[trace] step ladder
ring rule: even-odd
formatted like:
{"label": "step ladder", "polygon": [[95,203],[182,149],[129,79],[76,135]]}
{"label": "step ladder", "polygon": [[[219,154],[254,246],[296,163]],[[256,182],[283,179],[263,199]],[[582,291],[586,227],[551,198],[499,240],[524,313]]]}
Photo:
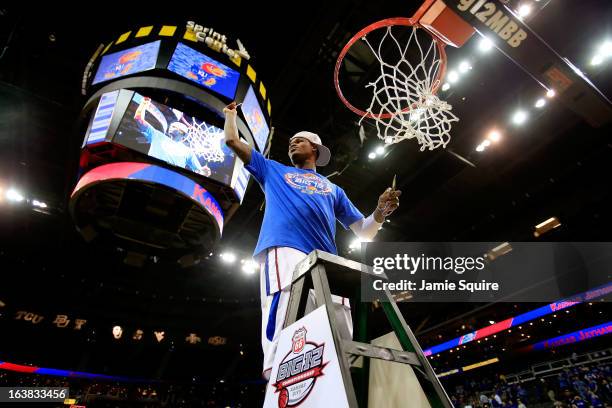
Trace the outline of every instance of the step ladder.
{"label": "step ladder", "polygon": [[[332,294],[353,299],[357,314],[355,327],[357,339],[366,340],[367,310],[359,298],[362,279],[370,280],[374,278],[386,280],[386,275],[375,274],[369,266],[321,251],[315,250],[296,266],[293,277],[290,298],[287,313],[283,328],[287,327],[305,316],[310,288],[314,290],[316,309],[325,304],[349,407],[354,408],[368,408],[366,372],[370,358],[410,365],[415,374],[431,408],[452,408],[453,405],[424,354],[413,333],[404,319],[392,295],[387,290],[379,301],[401,347],[401,350],[379,346],[347,338],[345,330],[340,329],[332,300]],[[351,367],[360,357],[364,359],[364,368]],[[411,406],[407,398],[405,407]],[[356,390],[354,378],[359,385]],[[374,406],[383,406],[384,404],[375,403]],[[396,394],[402,390],[393,390]]]}

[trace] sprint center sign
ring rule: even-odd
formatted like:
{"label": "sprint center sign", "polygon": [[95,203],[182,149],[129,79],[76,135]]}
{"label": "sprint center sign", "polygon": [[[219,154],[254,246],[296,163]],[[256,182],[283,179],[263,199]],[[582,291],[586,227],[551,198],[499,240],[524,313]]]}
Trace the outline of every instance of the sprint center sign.
{"label": "sprint center sign", "polygon": [[344,388],[339,365],[325,306],[322,306],[286,328],[281,332],[270,380],[267,386],[264,404],[264,408],[287,408],[300,406],[300,408],[331,407],[340,408],[349,406]]}

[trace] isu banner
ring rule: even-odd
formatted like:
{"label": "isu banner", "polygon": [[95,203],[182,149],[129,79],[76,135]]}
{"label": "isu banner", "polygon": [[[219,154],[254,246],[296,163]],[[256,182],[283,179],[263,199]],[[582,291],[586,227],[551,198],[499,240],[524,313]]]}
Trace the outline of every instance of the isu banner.
{"label": "isu banner", "polygon": [[288,327],[281,332],[275,359],[265,397],[264,408],[275,408],[298,407],[303,408],[328,407],[340,408],[349,406],[343,384],[339,365],[325,306],[322,306]]}

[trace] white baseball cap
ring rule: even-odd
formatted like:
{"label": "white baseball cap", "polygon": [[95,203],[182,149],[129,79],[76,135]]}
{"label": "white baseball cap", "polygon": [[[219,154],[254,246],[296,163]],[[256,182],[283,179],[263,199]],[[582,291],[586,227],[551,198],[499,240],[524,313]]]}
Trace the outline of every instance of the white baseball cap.
{"label": "white baseball cap", "polygon": [[331,157],[331,153],[330,149],[323,145],[320,138],[317,134],[311,132],[305,131],[300,131],[291,137],[290,141],[295,138],[300,137],[308,140],[317,147],[319,153],[315,164],[318,166],[326,166],[329,162]]}

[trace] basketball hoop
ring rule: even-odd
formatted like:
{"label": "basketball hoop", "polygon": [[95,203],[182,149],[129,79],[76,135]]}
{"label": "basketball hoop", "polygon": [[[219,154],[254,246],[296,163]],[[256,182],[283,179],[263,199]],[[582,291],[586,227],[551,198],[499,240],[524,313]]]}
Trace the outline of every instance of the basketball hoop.
{"label": "basketball hoop", "polygon": [[224,131],[214,126],[209,126],[203,121],[199,123],[193,118],[191,124],[187,123],[184,118],[181,118],[182,122],[187,124],[189,129],[186,136],[185,141],[196,155],[208,162],[223,162],[225,159],[225,154],[223,151],[222,146],[224,138]]}
{"label": "basketball hoop", "polygon": [[[434,0],[427,0],[412,18],[399,17],[382,20],[369,25],[353,36],[340,52],[334,70],[334,84],[339,97],[346,107],[361,117],[359,124],[366,119],[374,120],[377,130],[377,135],[386,145],[396,143],[405,139],[416,139],[420,146],[421,151],[446,146],[450,140],[451,123],[459,120],[452,112],[452,106],[438,97],[437,93],[445,76],[447,60],[445,49],[446,44],[458,46],[467,40],[472,33],[450,14],[443,2]],[[364,86],[372,91],[370,105],[365,109],[359,109],[349,102],[342,92],[339,79],[341,67],[350,49],[360,41],[364,43],[378,65],[378,77]],[[403,30],[408,32],[408,39],[404,40],[396,31]],[[375,31],[384,33],[378,38],[372,38]],[[462,29],[460,39],[457,28]]]}

